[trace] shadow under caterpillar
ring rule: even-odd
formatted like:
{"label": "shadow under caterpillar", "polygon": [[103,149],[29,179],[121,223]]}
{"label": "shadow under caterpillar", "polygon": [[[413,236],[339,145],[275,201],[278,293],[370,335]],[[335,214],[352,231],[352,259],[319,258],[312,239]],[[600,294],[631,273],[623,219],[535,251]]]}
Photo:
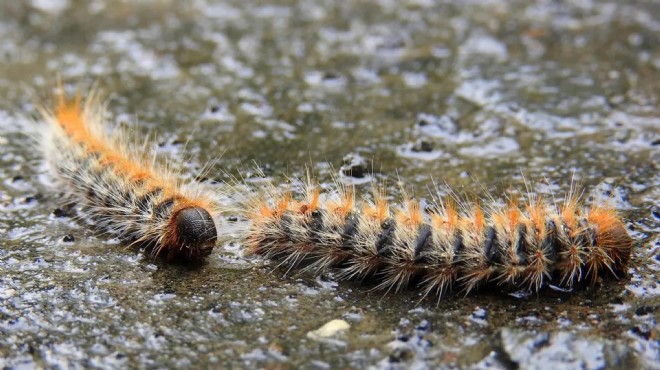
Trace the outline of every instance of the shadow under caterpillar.
{"label": "shadow under caterpillar", "polygon": [[280,261],[281,265],[318,273],[332,269],[340,279],[361,279],[372,278],[380,284],[376,288],[399,291],[414,284],[425,296],[434,293],[441,297],[449,291],[458,290],[468,293],[485,284],[496,284],[507,289],[527,289],[534,293],[550,283],[569,288],[581,281],[595,281],[597,276],[607,274],[624,275],[630,258],[632,241],[622,222],[611,207],[596,204],[588,206],[581,204],[573,188],[561,204],[550,203],[533,194],[521,207],[515,200],[504,206],[485,207],[475,202],[435,201],[430,210],[423,210],[418,201],[409,200],[392,207],[381,193],[376,192],[372,200],[356,201],[353,190],[340,185],[333,196],[323,197],[320,191],[308,183],[301,200],[294,200],[288,192],[279,192],[271,185],[266,192],[248,199],[246,212],[250,225],[246,239],[246,254],[256,254]]}

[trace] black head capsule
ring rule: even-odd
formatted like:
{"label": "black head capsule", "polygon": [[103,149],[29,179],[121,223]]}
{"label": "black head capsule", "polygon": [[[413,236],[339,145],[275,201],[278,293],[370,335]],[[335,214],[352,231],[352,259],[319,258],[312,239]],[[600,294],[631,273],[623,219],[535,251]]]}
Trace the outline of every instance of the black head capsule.
{"label": "black head capsule", "polygon": [[208,211],[200,207],[190,207],[179,210],[173,218],[173,226],[175,230],[177,248],[169,249],[168,260],[182,255],[189,260],[198,260],[211,254],[217,240],[217,232],[214,221]]}

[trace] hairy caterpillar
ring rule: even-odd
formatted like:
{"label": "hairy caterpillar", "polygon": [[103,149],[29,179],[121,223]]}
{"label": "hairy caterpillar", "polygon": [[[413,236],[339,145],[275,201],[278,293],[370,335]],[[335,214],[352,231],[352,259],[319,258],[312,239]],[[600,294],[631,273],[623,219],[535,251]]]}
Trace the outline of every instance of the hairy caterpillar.
{"label": "hairy caterpillar", "polygon": [[120,130],[109,133],[104,125],[105,108],[96,92],[92,91],[84,103],[79,95],[72,99],[66,99],[61,90],[56,96],[56,104],[53,111],[43,106],[39,110],[48,127],[39,128],[38,143],[57,181],[65,187],[83,206],[84,214],[94,220],[101,229],[130,242],[151,247],[154,256],[164,255],[169,260],[195,260],[211,254],[218,236],[212,215],[216,209],[214,201],[196,184],[183,184],[165,164],[161,164],[153,153],[127,140],[127,133]]}
{"label": "hairy caterpillar", "polygon": [[631,254],[632,240],[612,208],[602,205],[583,206],[573,188],[561,205],[547,202],[532,194],[522,208],[513,200],[503,207],[484,208],[477,203],[438,200],[426,211],[417,201],[409,199],[396,206],[390,206],[381,192],[375,192],[373,199],[357,202],[352,189],[340,186],[333,196],[325,197],[308,181],[302,200],[294,200],[288,192],[281,193],[271,186],[266,190],[267,200],[258,196],[248,199],[247,216],[251,223],[246,239],[246,254],[258,254],[280,261],[284,265],[318,273],[328,269],[335,271],[340,279],[363,279],[371,277],[380,282],[377,288],[398,291],[415,284],[426,296],[434,292],[440,296],[454,289],[467,293],[484,284],[497,284],[507,289],[527,289],[535,292],[551,282],[569,288],[583,280],[594,281],[598,275],[624,273]]}

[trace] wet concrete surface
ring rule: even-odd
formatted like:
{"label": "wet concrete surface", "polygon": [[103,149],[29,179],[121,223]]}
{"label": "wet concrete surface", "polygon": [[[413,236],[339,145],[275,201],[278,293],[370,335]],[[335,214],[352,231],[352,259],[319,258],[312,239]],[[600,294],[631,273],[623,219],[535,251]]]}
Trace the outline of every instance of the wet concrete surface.
{"label": "wet concrete surface", "polygon": [[[160,367],[289,368],[484,368],[626,369],[659,368],[660,246],[660,111],[659,5],[655,2],[525,1],[434,2],[427,0],[389,1],[229,1],[225,2],[32,0],[0,3],[0,291],[0,365],[4,368],[149,368]],[[62,209],[61,190],[52,187],[41,157],[22,128],[35,114],[34,101],[50,95],[59,75],[68,88],[98,85],[109,94],[109,121],[157,138],[154,149],[181,162],[185,175],[199,177],[206,163],[215,163],[202,177],[222,193],[222,183],[239,174],[249,177],[256,162],[275,184],[304,175],[308,166],[327,188],[335,176],[368,194],[370,182],[386,183],[393,198],[400,195],[400,185],[422,199],[434,181],[481,197],[487,191],[500,201],[508,189],[525,189],[525,180],[537,183],[536,192],[561,194],[569,189],[571,174],[585,187],[587,201],[604,195],[614,201],[636,243],[628,276],[618,280],[607,279],[569,293],[546,288],[537,295],[523,296],[492,290],[425,300],[415,291],[386,295],[363,284],[282,271],[274,264],[241,255],[240,230],[226,221],[225,237],[204,265],[175,267],[107,237]],[[306,334],[334,319],[344,319],[351,328],[328,338],[312,339]]]}

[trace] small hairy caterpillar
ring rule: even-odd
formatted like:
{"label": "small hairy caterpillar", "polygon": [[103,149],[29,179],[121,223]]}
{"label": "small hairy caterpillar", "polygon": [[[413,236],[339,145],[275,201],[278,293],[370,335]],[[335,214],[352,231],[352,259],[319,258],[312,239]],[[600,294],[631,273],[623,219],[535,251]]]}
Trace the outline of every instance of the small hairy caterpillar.
{"label": "small hairy caterpillar", "polygon": [[579,203],[579,196],[572,190],[561,205],[547,202],[534,194],[521,208],[515,200],[504,206],[484,208],[477,203],[438,200],[425,211],[416,200],[407,200],[396,206],[390,206],[381,192],[375,192],[373,199],[357,202],[352,189],[340,186],[333,196],[325,197],[308,181],[302,200],[294,200],[287,192],[281,193],[271,186],[266,190],[266,200],[258,195],[248,199],[247,216],[251,222],[246,239],[247,254],[258,254],[281,261],[282,265],[318,273],[328,269],[335,271],[340,279],[364,279],[370,277],[379,282],[378,288],[399,291],[411,285],[417,286],[425,296],[435,292],[439,297],[451,290],[461,290],[467,293],[484,284],[497,284],[506,289],[526,289],[536,292],[549,283],[570,287],[583,280],[595,281],[597,275],[624,273],[631,254],[632,240],[621,221],[610,207],[599,205],[586,206]]}
{"label": "small hairy caterpillar", "polygon": [[105,105],[101,103],[98,93],[92,90],[83,105],[80,95],[68,100],[60,90],[53,110],[43,107],[39,109],[47,127],[39,128],[38,143],[57,181],[65,187],[83,206],[83,215],[92,218],[101,229],[133,243],[150,246],[154,256],[164,255],[169,260],[195,260],[211,254],[218,236],[212,214],[217,210],[212,197],[205,193],[198,184],[182,184],[179,178],[165,165],[157,161],[155,154],[148,152],[146,146],[139,146],[127,140],[127,133],[120,130],[109,133],[104,125]]}

